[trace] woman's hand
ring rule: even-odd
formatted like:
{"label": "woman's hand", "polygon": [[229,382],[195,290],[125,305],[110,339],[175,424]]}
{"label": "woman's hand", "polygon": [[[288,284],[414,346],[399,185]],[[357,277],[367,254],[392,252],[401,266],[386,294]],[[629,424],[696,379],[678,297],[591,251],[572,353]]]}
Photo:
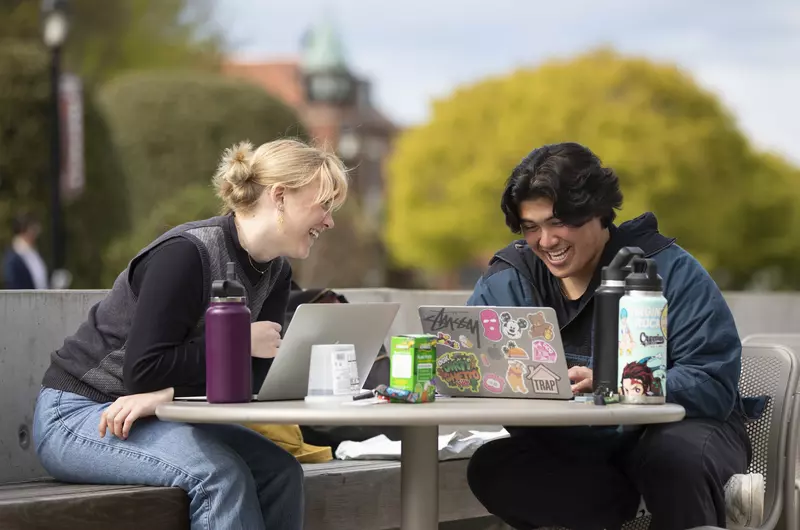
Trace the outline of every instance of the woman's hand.
{"label": "woman's hand", "polygon": [[133,424],[137,419],[154,415],[157,406],[162,403],[172,401],[175,389],[171,387],[155,392],[136,394],[120,397],[102,412],[98,429],[101,438],[105,436],[106,430],[123,440],[127,438]]}
{"label": "woman's hand", "polygon": [[281,343],[281,337],[280,335],[281,325],[270,321],[265,321],[261,322],[255,322],[251,324],[251,356],[261,358],[273,358],[276,356]]}

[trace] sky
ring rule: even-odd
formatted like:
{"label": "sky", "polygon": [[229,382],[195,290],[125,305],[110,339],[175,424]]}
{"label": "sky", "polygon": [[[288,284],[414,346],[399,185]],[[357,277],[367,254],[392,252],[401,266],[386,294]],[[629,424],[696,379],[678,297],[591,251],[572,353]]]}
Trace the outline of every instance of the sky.
{"label": "sky", "polygon": [[775,151],[800,165],[800,0],[562,0],[546,2],[539,0],[407,0],[396,3],[385,0],[218,0],[213,19],[227,37],[233,58],[255,61],[297,57],[302,33],[325,16],[333,17],[340,30],[352,70],[373,81],[373,97],[379,109],[402,126],[427,121],[432,99],[445,97],[459,85],[538,64],[553,57],[568,57],[605,45],[621,52],[674,63],[688,72],[699,84],[716,93],[754,144],[761,149]]}

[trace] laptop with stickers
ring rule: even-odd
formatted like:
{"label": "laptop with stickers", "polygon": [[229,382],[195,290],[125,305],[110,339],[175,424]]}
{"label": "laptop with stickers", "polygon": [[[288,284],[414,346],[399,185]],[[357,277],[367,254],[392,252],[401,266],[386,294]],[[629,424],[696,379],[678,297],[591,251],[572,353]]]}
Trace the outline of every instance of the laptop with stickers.
{"label": "laptop with stickers", "polygon": [[420,306],[418,311],[424,333],[437,336],[435,371],[435,382],[438,393],[445,396],[545,399],[569,399],[573,398],[562,340],[555,312],[552,308],[545,307]]}

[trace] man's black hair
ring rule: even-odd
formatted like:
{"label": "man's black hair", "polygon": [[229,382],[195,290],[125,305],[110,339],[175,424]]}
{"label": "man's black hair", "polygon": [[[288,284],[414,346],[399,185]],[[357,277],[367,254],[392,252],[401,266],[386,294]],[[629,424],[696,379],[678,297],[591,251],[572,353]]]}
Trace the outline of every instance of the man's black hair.
{"label": "man's black hair", "polygon": [[543,146],[532,151],[516,167],[507,181],[501,200],[501,208],[505,215],[506,223],[514,233],[521,233],[519,212],[520,204],[525,201],[546,198],[553,202],[553,216],[570,226],[580,226],[596,217],[600,218],[603,228],[608,227],[616,217],[615,209],[621,208],[623,198],[617,176],[611,168],[603,167],[599,158],[587,148],[577,143],[568,142]]}

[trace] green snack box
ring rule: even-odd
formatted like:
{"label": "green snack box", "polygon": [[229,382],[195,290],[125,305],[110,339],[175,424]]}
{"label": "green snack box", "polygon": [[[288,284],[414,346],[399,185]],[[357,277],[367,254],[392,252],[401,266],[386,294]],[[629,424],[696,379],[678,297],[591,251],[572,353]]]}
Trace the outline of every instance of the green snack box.
{"label": "green snack box", "polygon": [[411,392],[422,392],[426,383],[432,381],[435,375],[435,347],[437,339],[435,336],[426,334],[416,335],[394,335],[391,340],[390,355],[390,387],[398,389],[407,390]]}

